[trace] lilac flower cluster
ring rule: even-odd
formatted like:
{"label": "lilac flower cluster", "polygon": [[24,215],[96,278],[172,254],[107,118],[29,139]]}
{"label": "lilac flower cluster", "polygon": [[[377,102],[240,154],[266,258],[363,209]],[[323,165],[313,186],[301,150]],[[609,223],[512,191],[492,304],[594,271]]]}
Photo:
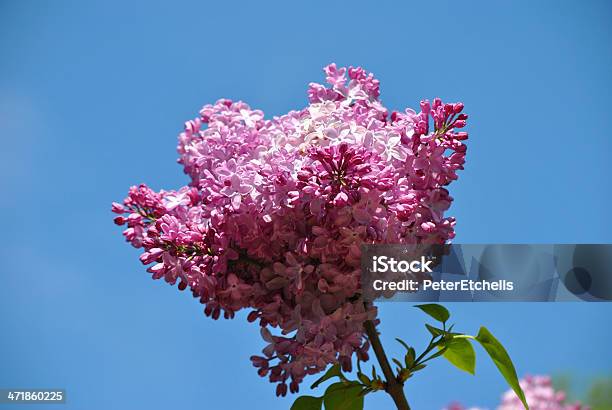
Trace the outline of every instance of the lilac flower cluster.
{"label": "lilac flower cluster", "polygon": [[364,336],[363,321],[376,319],[376,307],[364,304],[360,289],[360,245],[366,243],[444,243],[454,237],[455,219],[443,216],[453,200],[445,187],[455,179],[465,160],[467,133],[461,131],[467,122],[462,103],[446,104],[439,99],[421,101],[420,111],[389,112],[379,101],[379,81],[361,68],[339,68],[334,63],[325,68],[328,86],[309,84],[307,108],[265,121],[263,112],[251,109],[247,104],[223,99],[202,108],[198,117],[187,122],[179,138],[179,160],[192,183],[176,191],[155,192],[145,185],[131,188],[123,204],[113,203],[116,224],[128,226],[123,235],[133,246],[145,249],[140,258],[154,277],[190,290],[204,305],[206,316],[231,318],[238,309],[249,308],[248,320],[258,322],[266,344],[262,356],[251,357],[260,375],[277,384],[277,395],[296,392],[304,376],[322,371],[330,363],[340,363],[345,370],[350,370],[352,357],[367,360],[368,342]]}
{"label": "lilac flower cluster", "polygon": [[[531,410],[589,410],[589,407],[578,403],[570,404],[566,403],[566,395],[564,391],[554,389],[550,376],[528,376],[520,380],[520,385],[525,395],[528,404]],[[503,394],[501,403],[496,410],[523,410],[524,406],[514,391],[508,390]],[[476,407],[464,408],[460,403],[452,403],[443,410],[485,410]]]}
{"label": "lilac flower cluster", "polygon": [[[588,406],[584,406],[579,403],[569,404],[565,403],[566,399],[566,394],[562,391],[555,391],[550,376],[539,376],[527,376],[519,382],[524,392],[528,403],[531,410],[588,410]],[[502,402],[497,410],[518,410],[523,408],[519,398],[512,390],[505,392],[502,398]]]}

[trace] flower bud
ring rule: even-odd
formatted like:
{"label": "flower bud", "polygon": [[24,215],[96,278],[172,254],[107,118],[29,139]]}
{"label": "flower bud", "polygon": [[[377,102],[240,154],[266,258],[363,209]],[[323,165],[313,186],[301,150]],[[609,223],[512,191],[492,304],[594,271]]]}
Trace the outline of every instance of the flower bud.
{"label": "flower bud", "polygon": [[431,107],[429,100],[424,100],[420,102],[421,111],[426,114],[429,114]]}
{"label": "flower bud", "polygon": [[276,396],[286,396],[287,392],[287,387],[286,383],[281,383],[277,385],[276,392]]}
{"label": "flower bud", "polygon": [[122,216],[118,216],[113,220],[116,225],[124,225],[127,221],[128,220],[124,217]]}
{"label": "flower bud", "polygon": [[116,202],[114,202],[112,203],[112,207],[111,209],[113,213],[116,213],[121,214],[126,212],[126,208],[123,205]]}

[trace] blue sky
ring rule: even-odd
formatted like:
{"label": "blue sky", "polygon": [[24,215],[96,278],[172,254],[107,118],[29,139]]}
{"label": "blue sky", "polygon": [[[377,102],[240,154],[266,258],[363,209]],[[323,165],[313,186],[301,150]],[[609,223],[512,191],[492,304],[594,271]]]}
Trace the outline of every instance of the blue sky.
{"label": "blue sky", "polygon": [[[306,105],[306,83],[323,80],[321,68],[328,63],[365,66],[382,81],[382,100],[389,108],[418,107],[419,100],[439,96],[448,101],[463,101],[471,118],[467,168],[452,188],[459,243],[612,243],[609,218],[610,130],[612,7],[608,1],[488,2],[335,2],[208,4],[199,1],[158,4],[154,2],[1,2],[0,7],[0,180],[3,234],[0,238],[0,387],[65,387],[68,391],[68,409],[148,408],[157,409],[288,408],[292,399],[275,399],[272,385],[257,376],[247,357],[264,347],[256,328],[239,315],[236,320],[214,322],[203,316],[201,304],[163,283],[152,281],[111,221],[110,202],[122,199],[129,185],[145,181],[156,189],[180,187],[187,181],[176,161],[176,137],[184,121],[193,117],[202,105],[222,97],[244,100],[269,116]],[[579,380],[612,372],[609,349],[611,304],[450,304],[460,330],[474,331],[483,323],[507,345],[520,373],[569,373]],[[412,380],[406,390],[414,409],[438,409],[453,399],[493,408],[505,386],[481,351],[476,376],[463,375],[442,361]],[[382,337],[390,353],[401,351],[392,341],[397,335],[417,345],[425,344],[422,313],[402,302],[381,305]],[[382,395],[366,398],[366,409],[387,409],[391,402]]]}

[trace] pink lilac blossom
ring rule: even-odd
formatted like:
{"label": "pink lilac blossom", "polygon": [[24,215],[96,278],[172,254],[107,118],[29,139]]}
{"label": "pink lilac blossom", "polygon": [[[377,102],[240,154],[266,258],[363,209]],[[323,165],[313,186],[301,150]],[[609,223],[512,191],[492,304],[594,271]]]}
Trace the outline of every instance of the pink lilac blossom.
{"label": "pink lilac blossom", "polygon": [[[589,410],[589,407],[577,403],[571,404],[565,403],[566,399],[566,395],[564,391],[554,389],[550,376],[528,376],[520,380],[520,385],[524,393],[531,410]],[[496,410],[524,410],[524,407],[517,395],[510,389],[503,394],[501,403]],[[452,403],[443,410],[478,410],[478,408],[472,407],[467,409],[458,403]]]}
{"label": "pink lilac blossom", "polygon": [[328,86],[312,83],[308,89],[308,107],[266,120],[262,111],[251,109],[247,104],[223,99],[202,108],[197,118],[186,122],[178,144],[179,161],[192,183],[176,191],[154,191],[145,185],[133,186],[122,204],[113,203],[116,224],[127,226],[123,236],[135,247],[144,249],[140,259],[154,277],[188,290],[205,305],[204,313],[213,318],[232,318],[240,309],[249,309],[248,321],[258,322],[266,345],[262,355],[250,358],[261,376],[277,384],[277,395],[296,392],[304,376],[322,371],[331,363],[340,363],[345,370],[350,370],[353,356],[367,361],[369,344],[364,336],[363,321],[376,319],[376,307],[365,304],[360,291],[360,245],[368,243],[444,244],[454,237],[455,218],[443,216],[453,200],[445,186],[455,180],[465,161],[467,133],[462,131],[467,118],[461,103],[445,104],[439,99],[421,101],[419,111],[390,112],[381,104],[378,80],[360,68],[339,68],[334,63],[324,69]]}
{"label": "pink lilac blossom", "polygon": [[[531,410],[588,410],[588,407],[584,406],[579,403],[569,404],[565,403],[566,399],[566,394],[562,391],[555,391],[550,376],[539,376],[527,376],[519,382],[524,392],[528,403]],[[518,410],[523,408],[519,398],[512,390],[508,390],[502,397],[502,402],[497,410]]]}

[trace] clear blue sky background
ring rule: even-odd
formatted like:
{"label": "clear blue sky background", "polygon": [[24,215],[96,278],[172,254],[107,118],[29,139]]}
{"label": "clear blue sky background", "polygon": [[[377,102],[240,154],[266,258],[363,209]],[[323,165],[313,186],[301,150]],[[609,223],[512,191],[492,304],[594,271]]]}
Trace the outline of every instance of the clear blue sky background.
{"label": "clear blue sky background", "polygon": [[[241,99],[273,116],[306,105],[306,83],[323,80],[321,68],[329,62],[364,66],[382,81],[382,100],[390,108],[417,107],[420,99],[438,96],[451,101],[462,100],[471,119],[467,169],[451,190],[456,199],[452,212],[458,219],[457,242],[612,243],[610,216],[610,96],[612,92],[612,7],[609,1],[467,2],[266,2],[170,2],[44,2],[3,0],[0,4],[0,180],[2,228],[0,258],[0,387],[65,387],[69,393],[68,409],[287,409],[292,399],[275,399],[272,385],[257,376],[248,359],[263,347],[257,328],[238,315],[237,320],[213,322],[204,316],[200,304],[163,283],[152,281],[137,259],[138,252],[123,242],[120,229],[111,224],[110,201],[122,199],[129,185],[148,181],[155,189],[181,186],[187,181],[176,161],[176,136],[185,120],[194,117],[201,106],[222,97]],[[472,332],[484,323],[506,344],[521,374],[570,372],[578,381],[610,372],[611,304],[451,304],[459,329]],[[415,410],[438,409],[452,400],[493,407],[506,386],[481,351],[476,376],[463,375],[441,360],[408,384],[407,393]],[[400,353],[392,338],[398,335],[420,346],[425,343],[422,314],[404,303],[381,305],[382,335],[390,353]],[[388,409],[392,403],[383,394],[366,398],[366,409]]]}

